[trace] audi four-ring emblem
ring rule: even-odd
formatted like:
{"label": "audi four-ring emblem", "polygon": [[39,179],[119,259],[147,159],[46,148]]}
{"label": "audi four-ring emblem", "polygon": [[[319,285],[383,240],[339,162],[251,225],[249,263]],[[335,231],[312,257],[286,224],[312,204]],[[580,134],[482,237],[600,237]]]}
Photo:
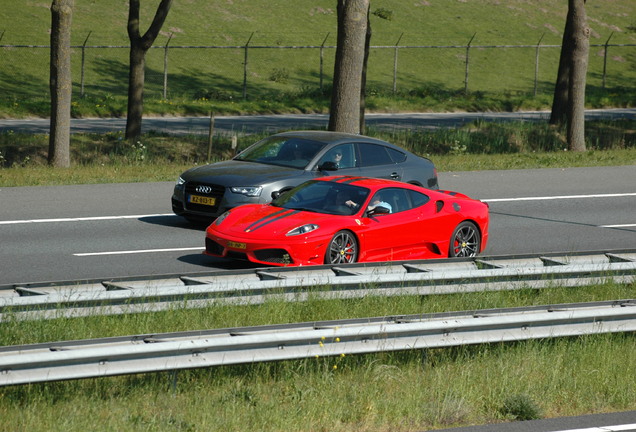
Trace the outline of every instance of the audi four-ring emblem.
{"label": "audi four-ring emblem", "polygon": [[211,186],[201,185],[197,185],[195,191],[196,189],[196,192],[208,194],[212,192],[213,190]]}

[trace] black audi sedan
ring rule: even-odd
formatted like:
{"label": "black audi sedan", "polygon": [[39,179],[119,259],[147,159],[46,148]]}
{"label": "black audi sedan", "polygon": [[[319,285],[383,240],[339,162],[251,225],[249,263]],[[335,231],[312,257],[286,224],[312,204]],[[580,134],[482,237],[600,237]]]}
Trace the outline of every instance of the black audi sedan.
{"label": "black audi sedan", "polygon": [[192,221],[210,221],[231,208],[247,203],[267,203],[282,193],[310,179],[334,175],[360,176],[392,179],[433,189],[438,189],[437,173],[433,163],[428,159],[414,154],[400,147],[385,141],[361,135],[324,131],[296,131],[276,134],[259,141],[245,149],[232,159],[193,168],[182,173],[177,180],[172,197],[172,208],[174,213]]}

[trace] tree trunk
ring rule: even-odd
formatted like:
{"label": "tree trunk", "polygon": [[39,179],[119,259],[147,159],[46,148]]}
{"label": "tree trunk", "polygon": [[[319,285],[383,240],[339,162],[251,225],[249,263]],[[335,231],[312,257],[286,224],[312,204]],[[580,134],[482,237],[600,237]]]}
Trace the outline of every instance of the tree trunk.
{"label": "tree trunk", "polygon": [[569,93],[567,112],[569,120],[567,126],[567,140],[570,149],[574,151],[586,151],[584,128],[585,130],[585,99],[586,79],[589,51],[589,39],[590,31],[587,25],[587,20],[585,8],[585,0],[569,0],[569,10],[568,15],[571,15],[572,35],[572,51],[569,80],[568,95]]}
{"label": "tree trunk", "polygon": [[571,23],[568,15],[563,34],[559,65],[555,87],[551,114],[549,124],[561,126],[566,123],[567,113],[568,97],[570,66],[573,48],[571,42]]}
{"label": "tree trunk", "polygon": [[364,54],[361,81],[360,107],[359,128],[359,134],[366,134],[365,116],[366,104],[366,84],[367,70],[368,60],[370,49],[370,43],[372,34],[371,25],[369,17],[369,9],[367,9],[367,28],[365,38]]}
{"label": "tree trunk", "polygon": [[131,46],[130,51],[129,79],[126,136],[127,140],[136,140],[141,134],[141,130],[143,111],[143,96],[145,72],[145,56],[147,51],[152,45],[164,23],[171,6],[172,0],[162,0],[158,7],[151,25],[147,32],[142,37],[140,34],[139,24],[140,0],[129,0],[129,12],[127,28]]}
{"label": "tree trunk", "polygon": [[51,29],[50,76],[51,112],[48,163],[53,166],[66,168],[70,166],[70,126],[72,91],[71,62],[71,29],[74,0],[54,0],[51,7],[52,21]]}
{"label": "tree trunk", "polygon": [[143,112],[143,96],[145,77],[145,52],[139,44],[131,39],[131,45],[129,57],[130,64],[129,68],[128,98],[127,115],[127,119],[125,137],[130,140],[136,139],[141,135],[141,131]]}
{"label": "tree trunk", "polygon": [[334,70],[334,81],[331,99],[330,120],[328,130],[355,133],[360,133],[360,100],[364,55],[365,39],[367,27],[367,15],[369,7],[369,0],[338,0],[338,33],[336,55]]}

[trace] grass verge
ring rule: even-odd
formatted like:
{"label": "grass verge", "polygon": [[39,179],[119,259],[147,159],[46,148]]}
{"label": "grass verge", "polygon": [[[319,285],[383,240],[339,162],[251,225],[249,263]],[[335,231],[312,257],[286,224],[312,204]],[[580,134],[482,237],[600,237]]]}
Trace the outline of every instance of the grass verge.
{"label": "grass verge", "polygon": [[[586,122],[587,152],[567,152],[561,132],[542,123],[490,123],[478,122],[458,129],[444,128],[433,130],[403,131],[369,130],[366,134],[388,140],[434,161],[439,171],[459,171],[623,165],[636,164],[636,121],[623,120],[610,122]],[[208,162],[208,136],[187,136],[181,137],[157,134],[145,134],[139,141],[132,143],[124,139],[122,133],[92,134],[73,134],[71,140],[71,153],[72,167],[68,169],[54,169],[47,166],[48,135],[0,133],[0,187],[96,183],[172,181],[187,168]],[[229,136],[214,136],[210,161],[229,159],[234,154]],[[239,136],[238,148],[243,149],[263,136],[257,135]]]}
{"label": "grass verge", "polygon": [[[0,415],[7,430],[144,430],[245,430],[416,431],[464,425],[636,409],[636,375],[624,362],[636,350],[636,340],[631,332],[622,334],[589,336],[340,357],[330,357],[265,364],[254,364],[141,375],[0,388]],[[222,306],[191,310],[176,308],[166,312],[107,317],[100,316],[32,322],[4,321],[1,345],[44,341],[275,323],[443,311],[633,298],[636,285],[607,283],[588,287],[543,289],[416,297],[313,300],[301,304],[273,300],[259,306]]]}

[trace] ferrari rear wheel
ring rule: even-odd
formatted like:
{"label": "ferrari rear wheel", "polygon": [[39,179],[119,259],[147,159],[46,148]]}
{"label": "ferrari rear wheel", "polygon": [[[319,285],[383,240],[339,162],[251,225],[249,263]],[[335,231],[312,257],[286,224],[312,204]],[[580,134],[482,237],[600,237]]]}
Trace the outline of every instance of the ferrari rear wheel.
{"label": "ferrari rear wheel", "polygon": [[330,242],[325,255],[325,264],[343,264],[356,262],[358,258],[358,244],[356,239],[352,232],[345,230],[336,233]]}
{"label": "ferrari rear wheel", "polygon": [[457,226],[452,234],[449,252],[449,257],[474,257],[479,253],[481,246],[481,235],[476,225],[472,222],[464,221]]}

